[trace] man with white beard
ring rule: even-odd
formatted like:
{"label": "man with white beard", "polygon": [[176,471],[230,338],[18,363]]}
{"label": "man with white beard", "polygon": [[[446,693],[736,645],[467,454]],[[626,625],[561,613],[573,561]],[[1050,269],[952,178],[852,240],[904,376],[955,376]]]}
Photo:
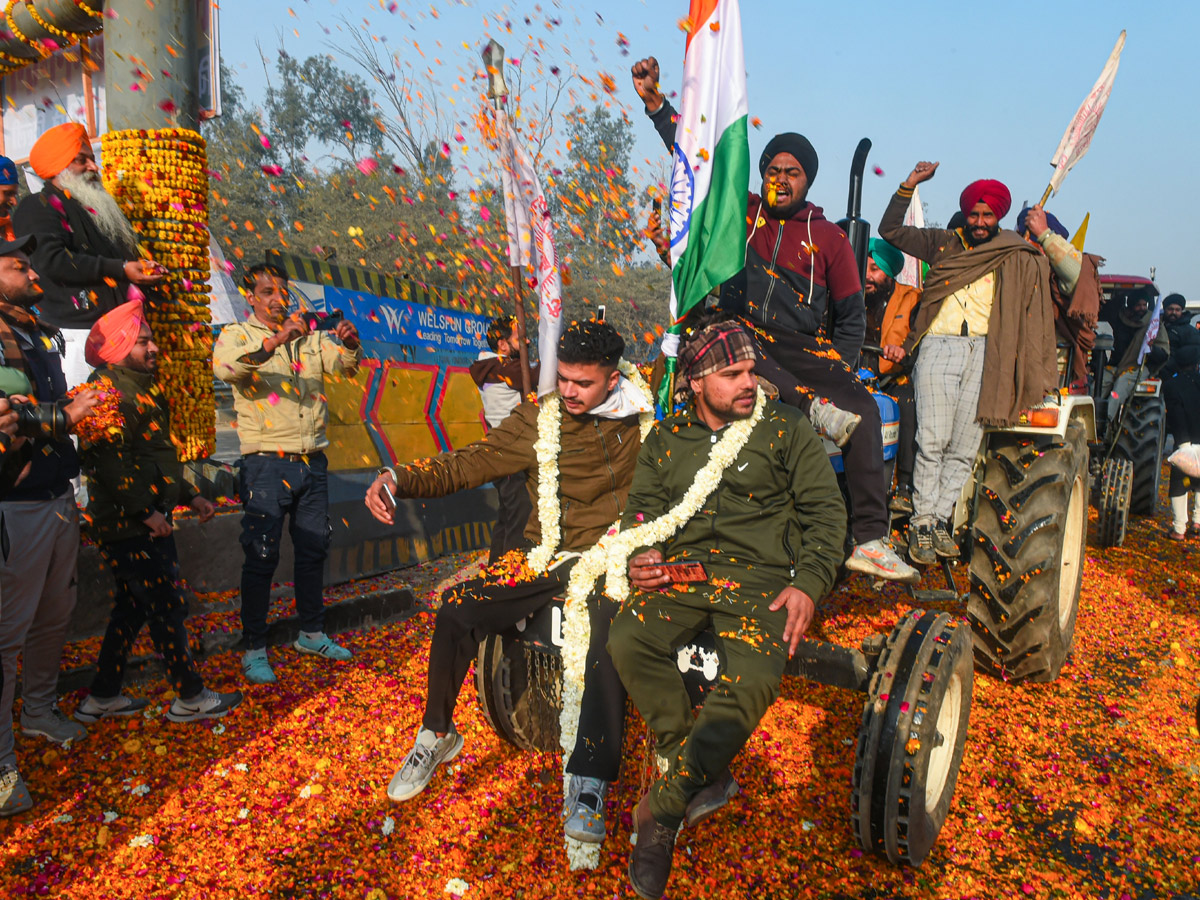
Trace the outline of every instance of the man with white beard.
{"label": "man with white beard", "polygon": [[64,370],[69,388],[86,380],[90,372],[82,353],[89,329],[98,318],[129,299],[129,286],[151,287],[164,281],[166,269],[149,258],[139,258],[137,235],[113,197],[103,187],[95,157],[83,125],[65,122],[43,133],[30,152],[29,162],[37,176],[45,181],[42,190],[21,200],[11,218],[15,235],[35,234],[38,240],[31,262],[39,274],[44,296],[37,306],[42,319],[59,328],[66,342]]}

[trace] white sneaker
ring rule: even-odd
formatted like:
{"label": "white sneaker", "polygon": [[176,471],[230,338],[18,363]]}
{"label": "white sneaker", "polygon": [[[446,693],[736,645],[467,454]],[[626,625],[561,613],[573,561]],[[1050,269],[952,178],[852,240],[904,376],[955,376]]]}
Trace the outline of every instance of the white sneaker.
{"label": "white sneaker", "polygon": [[809,418],[815,429],[839,447],[843,447],[848,441],[862,419],[860,415],[841,409],[826,398],[814,398],[809,410]]}
{"label": "white sneaker", "polygon": [[93,723],[110,716],[131,716],[141,713],[148,705],[148,701],[141,698],[134,698],[121,694],[111,698],[100,698],[90,693],[78,706],[73,714],[77,720],[88,723]]}
{"label": "white sneaker", "polygon": [[845,564],[847,569],[881,579],[898,581],[906,583],[917,583],[921,577],[920,572],[903,561],[888,542],[880,538],[857,546]]}
{"label": "white sneaker", "polygon": [[413,748],[405,758],[400,768],[389,784],[387,792],[389,799],[398,802],[407,800],[423,791],[432,778],[437,766],[454,759],[463,747],[464,739],[452,728],[444,737],[438,738],[435,732],[422,727],[419,731]]}

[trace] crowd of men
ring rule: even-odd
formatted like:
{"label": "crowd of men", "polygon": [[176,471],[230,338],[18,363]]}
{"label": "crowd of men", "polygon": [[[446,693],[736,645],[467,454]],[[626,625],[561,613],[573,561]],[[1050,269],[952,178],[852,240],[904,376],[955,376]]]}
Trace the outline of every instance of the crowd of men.
{"label": "crowd of men", "polygon": [[[442,496],[491,482],[499,489],[500,516],[487,566],[443,595],[432,635],[423,720],[386,793],[397,803],[417,796],[464,745],[454,721],[458,697],[482,636],[504,631],[562,596],[582,555],[619,521],[623,531],[673,515],[690,502],[715,446],[736,438],[736,454],[669,536],[637,548],[628,559],[629,599],[618,604],[598,585],[589,600],[590,635],[577,740],[566,766],[565,835],[581,842],[604,840],[608,791],[619,775],[627,695],[655,732],[661,774],[632,811],[637,835],[628,870],[636,893],[656,899],[667,889],[677,832],[717,812],[739,788],[728,767],[777,695],[782,672],[840,568],[912,584],[923,567],[959,553],[950,524],[985,427],[1014,425],[1064,380],[1084,385],[1098,322],[1109,319],[1118,343],[1114,390],[1149,314],[1146,309],[1101,310],[1097,257],[1075,250],[1061,225],[1038,205],[1021,212],[1013,231],[1000,226],[1012,207],[1006,185],[986,178],[965,186],[951,228],[913,228],[902,223],[915,189],[937,173],[937,162],[919,162],[894,192],[869,247],[864,279],[845,234],[808,199],[818,171],[818,152],[803,135],[787,132],[770,139],[759,160],[760,188],[749,192],[745,267],[685,324],[674,408],[646,434],[639,425],[654,405],[619,369],[625,340],[605,321],[575,323],[560,337],[554,423],[545,425],[545,403],[521,397],[516,322],[503,316],[487,330],[488,348],[472,367],[490,430],[484,439],[429,459],[381,470],[364,498],[376,520],[393,525],[397,499]],[[102,184],[85,129],[63,124],[38,139],[29,161],[43,188],[16,203],[16,166],[0,159],[0,483],[0,816],[33,806],[15,756],[13,710],[18,656],[23,656],[21,730],[57,743],[83,740],[88,722],[143,713],[148,702],[122,691],[129,649],[145,623],[176,692],[166,717],[184,723],[223,716],[238,706],[243,694],[209,688],[191,657],[172,510],[190,505],[203,525],[215,510],[186,480],[171,439],[168,407],[156,380],[158,350],[142,304],[168,274],[139,248],[135,232]],[[351,322],[319,332],[291,308],[286,274],[264,263],[245,272],[250,318],[223,328],[214,350],[214,373],[233,388],[241,453],[243,675],[253,685],[277,681],[267,649],[269,601],[285,520],[294,549],[299,651],[338,663],[353,656],[324,632],[323,573],[329,542],[325,379],[355,374],[364,352]],[[90,691],[69,718],[58,706],[54,687],[75,597],[80,524],[74,483],[82,471],[88,479],[87,527],[115,577],[115,599]],[[1178,444],[1200,443],[1200,339],[1178,294],[1164,302],[1164,338],[1150,360],[1166,377],[1171,430]],[[715,633],[724,674],[696,712],[676,666],[676,647],[704,629]],[[886,478],[878,404],[857,373],[861,363],[899,404],[901,437],[894,480]],[[666,146],[674,144],[675,111],[657,87],[658,64],[650,57],[633,66],[634,85]],[[1185,539],[1189,481],[1172,476],[1173,535]],[[906,253],[927,265],[923,290],[897,281]],[[845,500],[818,434],[840,446],[847,473]],[[894,545],[888,508],[911,520],[907,548]],[[107,416],[109,426],[76,445],[71,436],[89,419]],[[530,549],[553,538],[551,565],[530,569]],[[679,562],[700,563],[704,578],[682,585]],[[538,496],[550,470],[557,472],[557,497]]]}

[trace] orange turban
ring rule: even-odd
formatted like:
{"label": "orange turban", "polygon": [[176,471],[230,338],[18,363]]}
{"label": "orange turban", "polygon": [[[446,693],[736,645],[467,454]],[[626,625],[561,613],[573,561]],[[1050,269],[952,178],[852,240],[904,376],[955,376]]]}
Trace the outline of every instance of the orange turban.
{"label": "orange turban", "polygon": [[95,369],[103,364],[118,364],[127,357],[137,342],[141,327],[145,322],[142,301],[131,301],[118,306],[97,320],[92,327],[85,344],[85,361]]}
{"label": "orange turban", "polygon": [[76,157],[87,139],[86,127],[81,124],[72,122],[58,125],[44,132],[35,143],[30,152],[29,161],[38,177],[44,180],[51,180],[64,170]]}

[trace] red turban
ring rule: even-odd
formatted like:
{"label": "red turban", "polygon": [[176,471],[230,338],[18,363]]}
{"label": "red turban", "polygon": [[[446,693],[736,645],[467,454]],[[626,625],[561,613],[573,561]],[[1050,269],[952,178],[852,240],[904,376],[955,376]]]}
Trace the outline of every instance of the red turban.
{"label": "red turban", "polygon": [[51,180],[64,170],[74,160],[87,140],[86,128],[82,124],[70,122],[58,125],[44,132],[34,144],[30,152],[29,161],[38,177],[44,180]]}
{"label": "red turban", "polygon": [[987,204],[998,219],[1002,219],[1011,208],[1011,195],[1009,189],[999,181],[991,179],[983,179],[974,182],[967,186],[960,195],[960,209],[964,216],[968,215],[974,206],[981,201]]}
{"label": "red turban", "polygon": [[85,361],[95,369],[103,364],[118,364],[127,357],[137,342],[141,327],[145,322],[142,301],[133,301],[122,304],[101,317],[92,326],[85,344]]}

